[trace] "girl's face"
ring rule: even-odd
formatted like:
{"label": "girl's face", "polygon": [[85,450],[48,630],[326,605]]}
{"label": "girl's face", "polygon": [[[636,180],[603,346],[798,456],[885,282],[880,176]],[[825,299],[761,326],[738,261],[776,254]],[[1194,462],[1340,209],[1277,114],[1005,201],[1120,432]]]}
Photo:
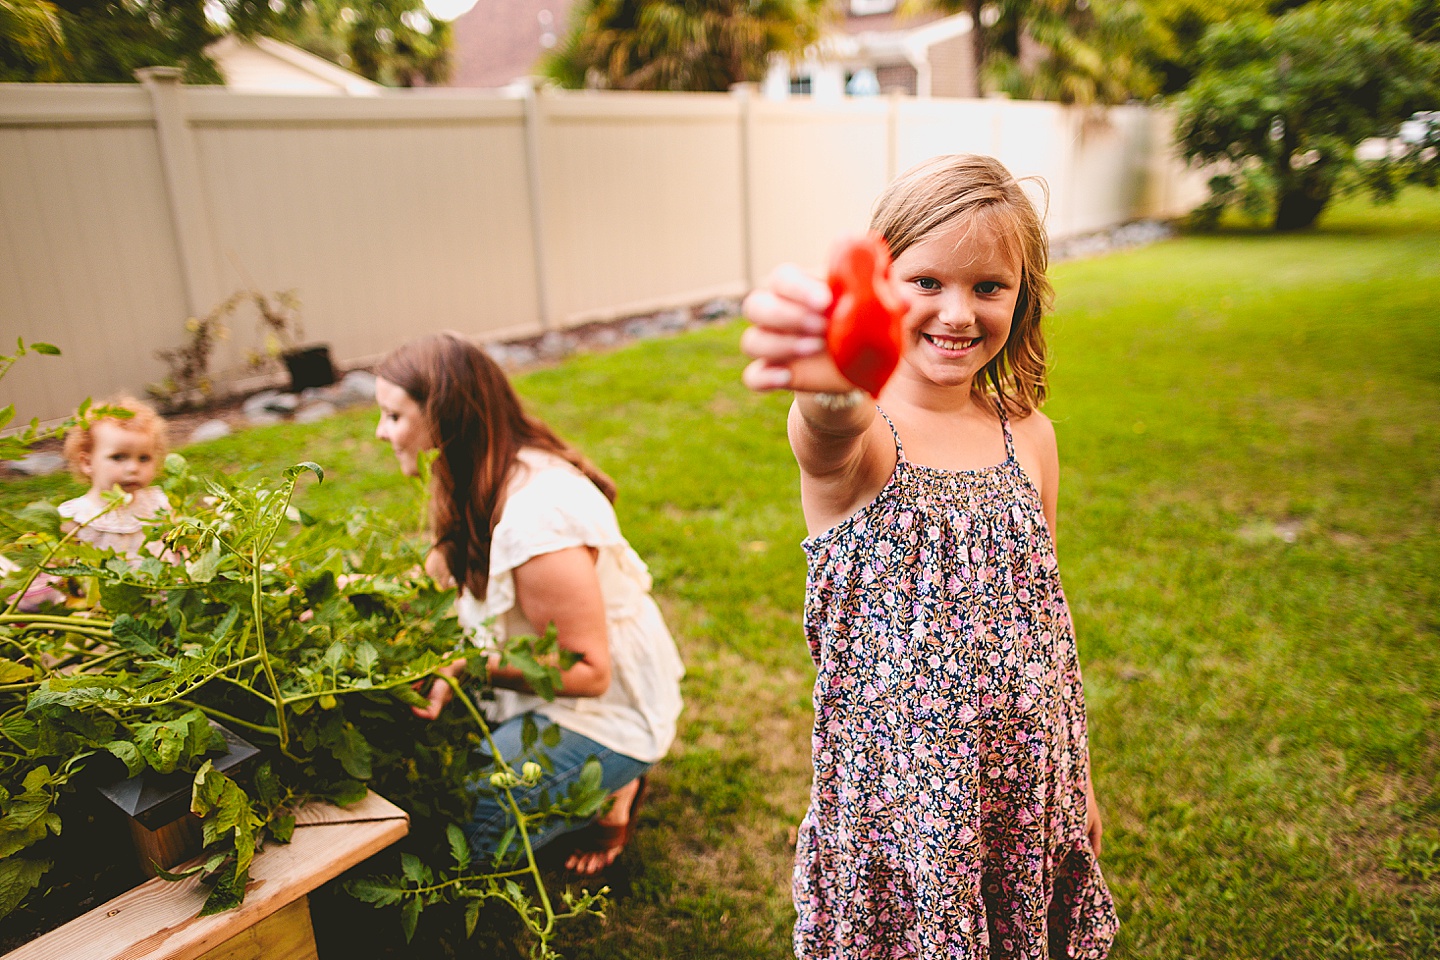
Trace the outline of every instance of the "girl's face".
{"label": "girl's face", "polygon": [[894,262],[893,275],[912,307],[904,322],[901,371],[939,386],[968,385],[1003,348],[1008,338],[1019,293],[1021,266],[995,229],[983,220],[965,218],[943,227],[906,249]]}
{"label": "girl's face", "polygon": [[93,444],[89,456],[80,462],[81,472],[89,479],[93,490],[108,491],[118,485],[125,493],[133,493],[149,485],[154,479],[158,466],[155,454],[155,439],[147,433],[129,429],[111,420],[99,420],[90,427]]}
{"label": "girl's face", "polygon": [[381,413],[376,430],[376,438],[390,443],[403,473],[409,477],[418,474],[418,454],[435,446],[430,427],[419,404],[400,386],[383,378],[376,378],[376,397]]}

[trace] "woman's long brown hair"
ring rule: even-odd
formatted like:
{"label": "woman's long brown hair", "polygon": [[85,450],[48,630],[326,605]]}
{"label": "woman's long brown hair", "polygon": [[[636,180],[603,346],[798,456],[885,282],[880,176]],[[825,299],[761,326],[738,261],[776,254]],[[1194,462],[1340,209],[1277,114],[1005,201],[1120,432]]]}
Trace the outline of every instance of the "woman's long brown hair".
{"label": "woman's long brown hair", "polygon": [[505,488],[520,450],[528,447],[550,452],[573,464],[613,502],[616,494],[614,482],[543,422],[527,414],[503,371],[481,348],[457,334],[440,333],[413,340],[389,354],[375,370],[376,375],[402,388],[421,408],[439,453],[432,467],[430,522],[435,549],[441,553],[453,578],[479,600],[485,597],[489,573],[492,533],[503,505]]}

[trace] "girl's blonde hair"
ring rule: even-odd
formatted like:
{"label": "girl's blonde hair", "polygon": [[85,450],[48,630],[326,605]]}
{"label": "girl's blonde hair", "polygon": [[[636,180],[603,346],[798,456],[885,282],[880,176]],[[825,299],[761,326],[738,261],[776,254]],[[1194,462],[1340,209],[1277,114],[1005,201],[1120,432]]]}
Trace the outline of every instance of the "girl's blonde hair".
{"label": "girl's blonde hair", "polygon": [[125,430],[149,435],[154,444],[154,456],[157,461],[164,460],[168,447],[168,434],[165,422],[151,407],[129,396],[122,396],[106,402],[103,406],[128,412],[132,415],[126,418],[109,416],[99,417],[87,423],[78,424],[67,431],[64,443],[64,456],[73,475],[83,481],[88,480],[81,466],[92,456],[94,447],[93,426],[102,422],[113,424]]}
{"label": "girl's blonde hair", "polygon": [[[978,374],[972,388],[977,397],[992,396],[1011,414],[1022,418],[1040,407],[1047,396],[1047,352],[1040,320],[1053,302],[1053,290],[1047,278],[1048,244],[1041,218],[1019,183],[999,161],[980,155],[955,154],[937,157],[915,166],[893,181],[877,200],[870,226],[885,237],[895,258],[911,246],[959,219],[968,219],[972,225],[992,227],[1021,268],[1020,288],[1009,336],[1002,351]],[[1034,180],[1044,192],[1044,182]]]}

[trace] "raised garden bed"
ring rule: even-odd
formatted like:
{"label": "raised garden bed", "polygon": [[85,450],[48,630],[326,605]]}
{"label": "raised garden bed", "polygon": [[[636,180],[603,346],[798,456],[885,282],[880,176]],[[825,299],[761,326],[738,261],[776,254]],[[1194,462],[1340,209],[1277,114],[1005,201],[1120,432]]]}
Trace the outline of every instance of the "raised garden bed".
{"label": "raised garden bed", "polygon": [[238,908],[218,914],[198,916],[208,893],[197,877],[174,882],[153,878],[4,956],[6,960],[223,960],[300,960],[317,957],[308,906],[308,893],[405,836],[410,828],[408,814],[372,791],[358,804],[343,808],[316,802],[296,810],[296,827],[291,844],[270,844],[254,858],[245,900]]}

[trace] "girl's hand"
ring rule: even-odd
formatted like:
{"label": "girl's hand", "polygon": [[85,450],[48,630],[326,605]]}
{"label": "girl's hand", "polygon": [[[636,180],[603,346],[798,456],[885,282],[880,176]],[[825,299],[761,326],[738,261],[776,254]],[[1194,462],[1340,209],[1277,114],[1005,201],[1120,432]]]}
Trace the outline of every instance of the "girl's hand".
{"label": "girl's hand", "polygon": [[1103,827],[1099,810],[1093,787],[1093,782],[1086,782],[1086,834],[1094,854],[1097,858],[1101,855]]}
{"label": "girl's hand", "polygon": [[741,350],[754,359],[741,376],[746,386],[760,392],[783,388],[801,391],[846,392],[855,387],[837,371],[827,351],[825,337],[830,323],[823,313],[830,305],[832,297],[827,284],[791,263],[775,268],[765,285],[751,292],[742,305],[743,314],[751,325],[742,335]]}
{"label": "girl's hand", "polygon": [[[428,704],[425,708],[412,706],[412,712],[417,718],[427,720],[436,720],[454,695],[453,688],[443,679],[437,677],[432,681],[427,695]],[[459,660],[441,668],[440,672],[452,677],[457,677],[465,670],[466,660]],[[422,681],[414,686],[418,690],[424,685]]]}

